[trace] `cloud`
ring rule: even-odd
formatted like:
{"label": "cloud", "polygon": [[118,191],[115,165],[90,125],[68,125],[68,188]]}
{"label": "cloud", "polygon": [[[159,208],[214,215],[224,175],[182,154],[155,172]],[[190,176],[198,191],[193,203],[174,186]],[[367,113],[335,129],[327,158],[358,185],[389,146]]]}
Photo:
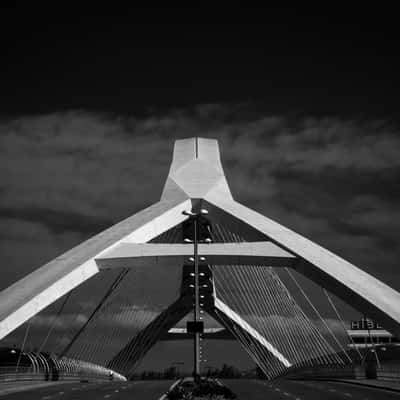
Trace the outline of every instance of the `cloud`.
{"label": "cloud", "polygon": [[6,285],[92,235],[158,200],[167,175],[175,139],[194,136],[213,137],[219,140],[224,168],[234,197],[245,204],[324,245],[400,289],[400,278],[397,272],[400,231],[399,213],[400,143],[399,127],[389,121],[336,118],[308,118],[269,114],[248,104],[209,104],[140,117],[93,113],[82,110],[0,120],[0,194],[0,219],[3,228],[0,239],[0,249],[5,256],[2,285]]}
{"label": "cloud", "polygon": [[[132,304],[130,305],[119,306],[114,309],[110,310],[110,313],[101,313],[97,319],[96,317],[95,325],[96,329],[105,329],[110,328],[115,329],[115,328],[123,330],[131,335],[136,332],[144,328],[160,314],[164,309],[144,304],[141,305],[137,304]],[[112,312],[112,319],[110,319],[110,315]]]}
{"label": "cloud", "polygon": [[48,314],[39,313],[33,317],[31,322],[31,326],[36,329],[42,329],[46,330],[51,329],[61,330],[72,329],[77,329],[81,326],[87,321],[88,317],[87,315],[81,313],[73,315],[71,319],[71,315],[65,314],[64,315]]}
{"label": "cloud", "polygon": [[38,223],[47,227],[55,234],[70,231],[77,231],[86,234],[93,234],[103,230],[112,225],[113,220],[105,217],[94,217],[77,213],[60,210],[54,210],[36,207],[36,208],[23,207],[20,209],[3,207],[5,208],[0,208],[0,220],[3,216],[8,219],[17,219],[28,222]]}

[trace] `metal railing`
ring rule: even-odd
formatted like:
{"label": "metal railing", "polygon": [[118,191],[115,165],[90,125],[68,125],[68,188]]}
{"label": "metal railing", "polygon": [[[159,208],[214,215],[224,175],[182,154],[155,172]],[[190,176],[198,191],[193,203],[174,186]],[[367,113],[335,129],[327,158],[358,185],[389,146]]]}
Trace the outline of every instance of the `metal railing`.
{"label": "metal railing", "polygon": [[114,371],[102,366],[83,361],[65,358],[57,359],[53,357],[49,357],[46,362],[38,363],[33,363],[29,366],[19,365],[18,367],[14,365],[4,366],[0,367],[0,382],[23,381],[48,381],[73,380],[107,381],[111,380],[120,381],[127,381],[124,376]]}
{"label": "metal railing", "polygon": [[356,365],[336,366],[332,365],[324,366],[318,366],[306,368],[300,368],[296,370],[289,371],[286,375],[287,378],[292,379],[326,379],[330,378],[341,379],[374,379],[390,381],[400,381],[400,364],[397,363],[389,364],[381,364],[380,366],[368,364],[364,365]]}

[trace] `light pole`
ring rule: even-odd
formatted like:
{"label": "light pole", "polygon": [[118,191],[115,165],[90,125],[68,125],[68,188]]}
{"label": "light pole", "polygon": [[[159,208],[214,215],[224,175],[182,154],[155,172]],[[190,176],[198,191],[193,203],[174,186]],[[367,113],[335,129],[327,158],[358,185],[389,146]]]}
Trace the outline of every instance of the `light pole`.
{"label": "light pole", "polygon": [[183,214],[189,216],[193,221],[193,241],[189,239],[184,239],[185,242],[189,243],[193,243],[194,247],[193,255],[194,269],[194,322],[193,326],[194,340],[194,367],[193,371],[194,375],[194,379],[197,380],[200,378],[200,334],[203,330],[203,326],[200,322],[200,307],[199,270],[198,243],[198,222],[200,216],[208,214],[208,211],[202,208],[199,213],[195,213],[191,211],[184,211]]}

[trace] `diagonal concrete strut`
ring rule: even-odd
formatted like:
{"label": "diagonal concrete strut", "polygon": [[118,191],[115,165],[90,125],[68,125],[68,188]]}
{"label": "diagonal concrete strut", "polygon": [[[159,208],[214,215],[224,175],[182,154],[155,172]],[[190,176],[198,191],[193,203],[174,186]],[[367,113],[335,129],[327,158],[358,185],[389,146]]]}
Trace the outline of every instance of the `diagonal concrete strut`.
{"label": "diagonal concrete strut", "polygon": [[130,340],[113,358],[107,365],[108,368],[127,374],[131,373],[147,353],[156,343],[164,335],[172,328],[193,309],[192,300],[187,297],[181,297],[173,303],[165,310],[158,315],[154,320]]}
{"label": "diagonal concrete strut", "polygon": [[[107,367],[129,376],[139,364],[150,349],[160,340],[168,338],[167,333],[183,318],[193,310],[194,293],[190,285],[192,281],[190,274],[192,270],[192,265],[185,264],[183,268],[180,297],[143,329],[129,340],[128,342],[107,365]],[[216,295],[211,267],[206,264],[200,264],[201,274],[201,288],[202,301],[204,310],[224,327],[227,333],[234,331],[241,333],[240,337],[247,337],[248,342],[257,345],[257,351],[251,351],[251,356],[255,362],[265,369],[259,356],[261,351],[265,358],[274,359],[288,369],[292,364],[281,352],[243,318],[220,299]],[[208,338],[213,339],[212,334]],[[245,343],[239,341],[241,345]],[[202,286],[206,283],[207,287]]]}
{"label": "diagonal concrete strut", "polygon": [[[191,209],[195,211],[202,207],[207,209],[209,213],[208,218],[214,223],[218,223],[251,242],[270,242],[290,255],[287,259],[297,259],[290,266],[360,310],[364,314],[374,318],[392,333],[400,336],[400,293],[364,271],[295,232],[235,201],[232,196],[222,168],[217,141],[209,139],[192,138],[176,141],[172,165],[161,198],[159,202],[112,227],[65,253],[22,279],[0,293],[0,339],[4,337],[41,310],[86,280],[97,274],[107,256],[122,249],[125,243],[136,244],[145,243],[185,221],[187,217],[182,215],[182,211]],[[209,256],[222,256],[218,252]]]}

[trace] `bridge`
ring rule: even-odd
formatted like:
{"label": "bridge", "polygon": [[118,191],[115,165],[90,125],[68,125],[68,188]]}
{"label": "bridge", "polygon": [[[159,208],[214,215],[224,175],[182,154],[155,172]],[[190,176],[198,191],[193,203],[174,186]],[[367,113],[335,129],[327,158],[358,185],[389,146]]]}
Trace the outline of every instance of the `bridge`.
{"label": "bridge", "polygon": [[[207,341],[234,342],[239,344],[265,378],[255,391],[273,390],[276,396],[276,379],[283,377],[354,376],[366,362],[368,356],[352,344],[337,302],[342,301],[349,304],[362,315],[375,320],[394,336],[400,337],[400,293],[344,259],[293,231],[234,200],[222,167],[217,140],[192,138],[176,141],[170,170],[159,202],[122,221],[61,255],[25,277],[0,293],[0,337],[5,348],[16,341],[19,345],[7,374],[15,378],[33,375],[56,381],[69,380],[118,381],[127,388],[140,387],[139,383],[125,383],[137,377],[140,366],[157,344],[167,341],[193,341],[190,374],[197,380],[206,373],[203,349]],[[334,328],[315,300],[316,287],[337,323]],[[28,342],[34,343],[35,350],[28,351]],[[169,382],[159,386],[161,392],[169,386]],[[107,390],[116,383],[105,383]],[[288,384],[293,389],[300,383]]]}

